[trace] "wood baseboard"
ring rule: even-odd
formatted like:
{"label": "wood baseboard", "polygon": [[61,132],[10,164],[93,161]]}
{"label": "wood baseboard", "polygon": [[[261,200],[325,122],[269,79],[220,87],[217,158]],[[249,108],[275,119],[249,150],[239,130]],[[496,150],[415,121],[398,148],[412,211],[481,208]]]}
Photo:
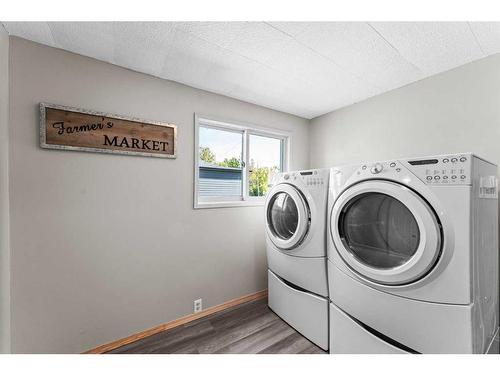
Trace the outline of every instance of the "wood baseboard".
{"label": "wood baseboard", "polygon": [[261,291],[233,299],[221,304],[205,309],[200,312],[188,315],[166,323],[161,324],[157,326],[131,335],[126,337],[94,348],[84,352],[84,354],[102,354],[128,344],[160,332],[163,332],[187,323],[201,318],[241,304],[266,298],[268,294],[267,289]]}

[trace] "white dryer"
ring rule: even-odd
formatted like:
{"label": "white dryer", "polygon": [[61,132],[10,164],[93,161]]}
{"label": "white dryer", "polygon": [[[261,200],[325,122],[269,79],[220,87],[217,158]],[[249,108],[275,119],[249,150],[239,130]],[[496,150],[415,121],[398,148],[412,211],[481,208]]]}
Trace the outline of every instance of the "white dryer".
{"label": "white dryer", "polygon": [[326,222],[329,169],[317,169],[277,174],[271,182],[265,205],[266,219],[266,245],[268,265],[269,307],[307,338],[325,350],[328,350],[328,294],[326,244]]}
{"label": "white dryer", "polygon": [[470,154],[471,153],[385,161],[333,168],[330,173],[330,183],[328,211],[328,266],[330,289],[330,352],[337,353],[486,353],[493,340],[499,324],[498,301],[498,230],[497,169],[495,165]]}

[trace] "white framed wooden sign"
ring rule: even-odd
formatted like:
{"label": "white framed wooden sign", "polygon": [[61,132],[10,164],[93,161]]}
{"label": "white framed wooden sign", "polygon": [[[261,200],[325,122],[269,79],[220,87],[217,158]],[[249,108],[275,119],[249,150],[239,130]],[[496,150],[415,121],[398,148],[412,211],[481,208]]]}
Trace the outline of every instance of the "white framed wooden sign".
{"label": "white framed wooden sign", "polygon": [[146,120],[58,105],[44,103],[40,103],[40,144],[42,148],[51,149],[96,152],[167,158],[176,158],[177,152],[177,126],[173,124]]}

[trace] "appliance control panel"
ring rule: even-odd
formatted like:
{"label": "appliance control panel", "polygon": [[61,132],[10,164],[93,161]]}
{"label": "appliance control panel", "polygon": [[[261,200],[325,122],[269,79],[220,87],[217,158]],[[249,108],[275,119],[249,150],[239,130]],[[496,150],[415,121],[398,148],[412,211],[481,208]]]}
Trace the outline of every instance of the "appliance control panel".
{"label": "appliance control panel", "polygon": [[429,158],[415,159],[410,159],[406,160],[409,169],[427,184],[440,185],[467,185],[471,183],[471,161],[472,155],[468,154],[455,154],[451,155],[446,155]]}
{"label": "appliance control panel", "polygon": [[291,172],[291,181],[295,181],[299,179],[303,181],[307,186],[312,187],[318,187],[322,185],[324,186],[327,182],[325,176],[321,174],[319,170],[306,170],[308,171],[303,171]]}
{"label": "appliance control panel", "polygon": [[320,187],[325,186],[328,182],[328,170],[305,170],[303,171],[297,171],[282,173],[279,174],[274,177],[269,185],[269,187],[281,182],[286,182],[295,183],[301,181],[307,186],[311,188]]}
{"label": "appliance control panel", "polygon": [[367,164],[363,164],[357,171],[357,175],[359,176],[371,178],[372,177],[382,177],[380,178],[386,177],[390,174],[395,173],[397,174],[402,173],[403,169],[402,168],[401,163],[395,160],[396,161],[384,161]]}
{"label": "appliance control panel", "polygon": [[356,173],[359,177],[368,178],[391,178],[401,175],[401,178],[410,171],[426,184],[433,185],[467,185],[471,184],[471,164],[472,154],[455,154],[453,155],[447,155],[419,158],[383,161],[364,164],[358,169]]}

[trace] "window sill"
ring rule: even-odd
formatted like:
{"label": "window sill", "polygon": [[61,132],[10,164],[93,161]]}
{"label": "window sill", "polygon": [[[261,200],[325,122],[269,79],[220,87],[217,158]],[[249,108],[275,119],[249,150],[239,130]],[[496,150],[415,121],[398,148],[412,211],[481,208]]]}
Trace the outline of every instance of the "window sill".
{"label": "window sill", "polygon": [[242,207],[249,207],[264,206],[265,202],[265,198],[260,199],[254,199],[243,201],[222,201],[218,202],[214,201],[208,202],[196,202],[194,205],[194,209],[202,209],[219,208]]}

